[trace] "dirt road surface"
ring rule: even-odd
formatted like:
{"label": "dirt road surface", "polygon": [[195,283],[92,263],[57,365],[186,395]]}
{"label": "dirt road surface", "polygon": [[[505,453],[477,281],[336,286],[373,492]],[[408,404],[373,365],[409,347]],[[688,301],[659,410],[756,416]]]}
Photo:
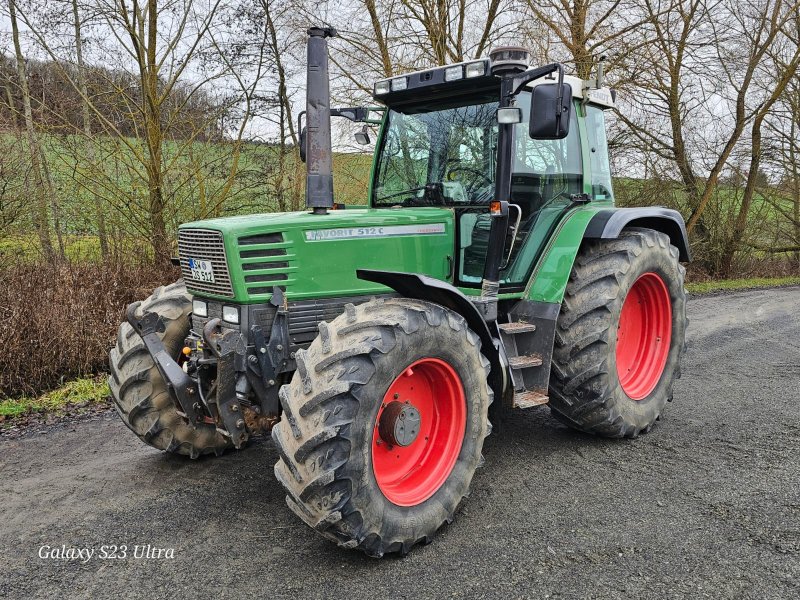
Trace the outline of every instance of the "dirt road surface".
{"label": "dirt road surface", "polygon": [[[674,401],[651,434],[627,441],[602,440],[570,431],[555,422],[545,407],[520,413],[514,422],[486,443],[486,464],[473,481],[472,494],[453,524],[442,530],[432,545],[416,548],[408,557],[377,560],[339,549],[316,535],[291,514],[271,471],[277,455],[270,441],[215,459],[191,461],[165,455],[142,445],[113,415],[60,426],[46,433],[0,441],[0,598],[426,598],[800,598],[800,287],[692,299],[689,303],[689,346]],[[95,549],[89,560],[40,557],[62,552],[62,548]],[[113,546],[127,546],[127,558],[100,558],[103,545],[109,556]],[[158,549],[172,549],[175,558],[146,558]]]}

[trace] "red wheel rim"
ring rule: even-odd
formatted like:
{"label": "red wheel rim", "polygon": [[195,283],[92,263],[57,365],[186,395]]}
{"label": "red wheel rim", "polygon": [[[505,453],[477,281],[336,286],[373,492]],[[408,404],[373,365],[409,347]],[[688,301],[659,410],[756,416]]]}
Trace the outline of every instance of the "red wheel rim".
{"label": "red wheel rim", "polygon": [[[372,456],[373,471],[380,490],[389,501],[400,506],[413,506],[421,503],[433,496],[450,475],[460,452],[466,427],[466,400],[460,378],[454,369],[445,361],[434,358],[425,358],[412,363],[390,385],[385,395],[373,427]],[[379,425],[383,412],[391,402],[408,403],[419,412],[419,430],[413,442],[405,446],[393,445],[380,438]]]}
{"label": "red wheel rim", "polygon": [[622,306],[617,334],[616,361],[618,376],[621,387],[628,397],[634,400],[641,400],[647,397],[655,388],[663,373],[669,352],[672,326],[671,301],[667,287],[659,275],[650,272],[642,275],[636,280],[628,293]]}

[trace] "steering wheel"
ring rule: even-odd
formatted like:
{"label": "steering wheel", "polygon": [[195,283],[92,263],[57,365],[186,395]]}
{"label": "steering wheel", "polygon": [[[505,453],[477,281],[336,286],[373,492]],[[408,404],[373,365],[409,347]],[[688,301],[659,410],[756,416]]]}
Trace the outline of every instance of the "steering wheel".
{"label": "steering wheel", "polygon": [[[453,181],[453,174],[460,171],[476,175],[486,181],[484,185],[493,186],[493,180],[484,173],[474,168],[466,167],[458,165],[448,168],[445,177],[448,181]],[[478,186],[477,182],[473,182],[472,185],[465,186],[470,193]]]}

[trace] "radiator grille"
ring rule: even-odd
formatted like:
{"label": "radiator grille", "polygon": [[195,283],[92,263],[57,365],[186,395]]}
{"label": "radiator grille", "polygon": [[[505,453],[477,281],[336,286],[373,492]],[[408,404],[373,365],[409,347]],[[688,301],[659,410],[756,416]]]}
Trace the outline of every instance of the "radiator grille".
{"label": "radiator grille", "polygon": [[[227,264],[226,256],[222,233],[217,231],[200,229],[180,229],[178,233],[178,246],[182,273],[188,290],[232,297],[233,291]],[[210,261],[214,272],[214,283],[193,280],[189,266],[189,258],[200,259]]]}

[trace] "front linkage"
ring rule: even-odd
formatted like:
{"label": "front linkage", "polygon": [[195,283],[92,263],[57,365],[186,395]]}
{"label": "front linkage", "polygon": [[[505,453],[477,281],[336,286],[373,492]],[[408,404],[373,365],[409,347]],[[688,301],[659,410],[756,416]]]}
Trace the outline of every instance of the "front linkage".
{"label": "front linkage", "polygon": [[200,335],[191,330],[185,341],[184,348],[177,361],[166,350],[159,335],[166,330],[162,317],[152,312],[146,312],[140,317],[135,316],[141,302],[128,305],[126,319],[141,338],[156,367],[166,383],[171,397],[180,415],[185,418],[193,428],[214,427],[230,440],[237,449],[243,447],[253,433],[268,433],[279,418],[279,401],[278,392],[282,375],[296,370],[295,361],[290,349],[287,315],[287,305],[284,294],[279,288],[275,288],[270,303],[277,308],[268,339],[260,325],[252,325],[248,339],[241,331],[221,327],[220,318],[210,319],[204,326]]}

